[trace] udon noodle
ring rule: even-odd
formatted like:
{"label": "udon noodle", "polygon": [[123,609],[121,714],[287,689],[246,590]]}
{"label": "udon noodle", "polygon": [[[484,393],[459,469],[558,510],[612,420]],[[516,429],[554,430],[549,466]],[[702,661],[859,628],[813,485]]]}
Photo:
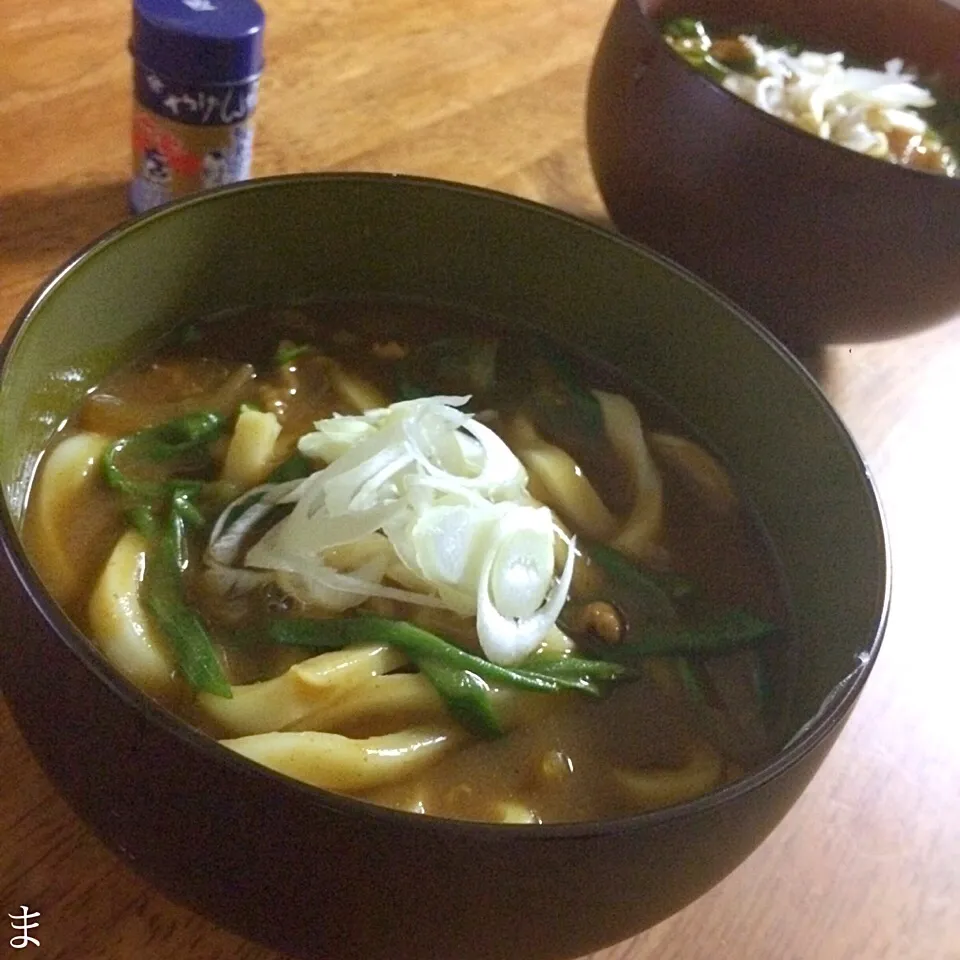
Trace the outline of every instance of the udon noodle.
{"label": "udon noodle", "polygon": [[418,813],[499,822],[554,822],[626,815],[693,799],[743,774],[782,743],[790,645],[776,567],[761,530],[722,464],[653,398],[531,333],[504,334],[495,325],[423,305],[324,303],[217,318],[186,327],[150,354],[112,374],[88,395],[43,456],[28,507],[26,542],[51,593],[117,672],[227,748],[273,770],[321,788]]}

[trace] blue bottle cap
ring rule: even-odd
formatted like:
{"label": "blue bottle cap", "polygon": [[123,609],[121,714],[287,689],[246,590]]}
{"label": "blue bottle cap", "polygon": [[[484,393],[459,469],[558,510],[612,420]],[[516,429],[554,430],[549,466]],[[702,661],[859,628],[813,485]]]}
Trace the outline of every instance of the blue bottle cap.
{"label": "blue bottle cap", "polygon": [[263,62],[264,11],[255,0],[134,0],[131,52],[136,61],[161,76],[200,85],[239,83],[253,79],[262,71]]}

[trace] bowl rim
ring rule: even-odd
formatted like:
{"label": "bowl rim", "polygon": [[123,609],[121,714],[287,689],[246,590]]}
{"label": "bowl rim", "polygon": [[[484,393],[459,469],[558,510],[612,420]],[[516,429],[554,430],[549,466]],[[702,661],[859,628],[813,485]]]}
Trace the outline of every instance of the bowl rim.
{"label": "bowl rim", "polygon": [[5,558],[27,599],[64,645],[114,695],[153,726],[188,749],[199,751],[210,763],[227,765],[239,774],[260,778],[282,791],[292,791],[317,812],[332,810],[344,816],[406,825],[410,829],[447,832],[487,840],[506,839],[553,840],[608,836],[643,827],[650,828],[698,817],[765,786],[800,763],[844,723],[874,667],[888,623],[891,592],[891,564],[889,530],[875,480],[853,436],[815,379],[783,344],[738,305],[681,265],[643,244],[576,215],[542,203],[489,188],[437,178],[393,173],[333,171],[286,174],[257,178],[176,199],[120,223],[90,241],[48,274],[20,309],[0,343],[0,382],[22,331],[48,298],[86,261],[133,232],[194,205],[208,203],[222,195],[276,189],[289,185],[354,183],[363,182],[466,194],[481,202],[493,202],[526,209],[532,215],[554,219],[650,258],[718,301],[794,371],[798,386],[811,393],[857,466],[870,500],[881,561],[881,584],[872,636],[856,664],[823,705],[773,757],[751,772],[696,799],[660,809],[606,819],[535,824],[509,824],[455,819],[389,808],[313,786],[270,769],[220,745],[216,739],[196,729],[151,698],[109,664],[53,600],[28,557],[4,494],[0,499],[0,563]]}
{"label": "bowl rim", "polygon": [[[718,82],[693,66],[665,40],[659,25],[663,22],[643,9],[642,0],[627,0],[641,19],[644,27],[657,41],[659,47],[667,53],[673,62],[680,65],[685,73],[694,78],[698,86],[734,105],[732,108],[753,117],[754,121],[800,138],[810,150],[825,149],[834,154],[836,161],[861,170],[854,170],[855,175],[865,176],[871,170],[874,176],[886,177],[908,175],[918,183],[932,183],[947,184],[932,188],[939,190],[960,190],[960,169],[954,177],[923,170],[868,155],[830,140],[824,139],[773,114],[768,113],[724,87]],[[960,20],[960,8],[956,12]]]}

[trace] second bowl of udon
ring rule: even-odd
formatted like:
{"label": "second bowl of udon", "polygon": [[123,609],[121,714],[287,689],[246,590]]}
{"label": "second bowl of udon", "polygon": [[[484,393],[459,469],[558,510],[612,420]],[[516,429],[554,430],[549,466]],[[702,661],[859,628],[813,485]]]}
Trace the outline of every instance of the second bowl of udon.
{"label": "second bowl of udon", "polygon": [[960,11],[938,0],[815,0],[801,4],[775,0],[618,0],[611,12],[593,61],[587,105],[587,138],[592,167],[611,218],[624,233],[675,259],[724,292],[794,347],[904,335],[951,317],[960,309],[960,65]]}

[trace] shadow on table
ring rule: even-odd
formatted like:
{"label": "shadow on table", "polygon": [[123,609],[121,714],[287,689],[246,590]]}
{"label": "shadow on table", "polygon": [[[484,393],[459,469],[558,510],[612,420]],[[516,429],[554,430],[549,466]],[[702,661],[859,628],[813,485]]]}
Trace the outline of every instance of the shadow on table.
{"label": "shadow on table", "polygon": [[823,387],[828,373],[828,355],[825,347],[809,347],[797,350],[794,355],[812,377]]}
{"label": "shadow on table", "polygon": [[105,231],[129,217],[125,182],[108,182],[19,192],[0,196],[0,266],[34,261],[39,266],[53,266]]}
{"label": "shadow on table", "polygon": [[618,233],[617,228],[609,217],[605,214],[598,213],[591,211],[582,211],[572,208],[567,211],[590,223],[594,226],[599,227],[613,233]]}

